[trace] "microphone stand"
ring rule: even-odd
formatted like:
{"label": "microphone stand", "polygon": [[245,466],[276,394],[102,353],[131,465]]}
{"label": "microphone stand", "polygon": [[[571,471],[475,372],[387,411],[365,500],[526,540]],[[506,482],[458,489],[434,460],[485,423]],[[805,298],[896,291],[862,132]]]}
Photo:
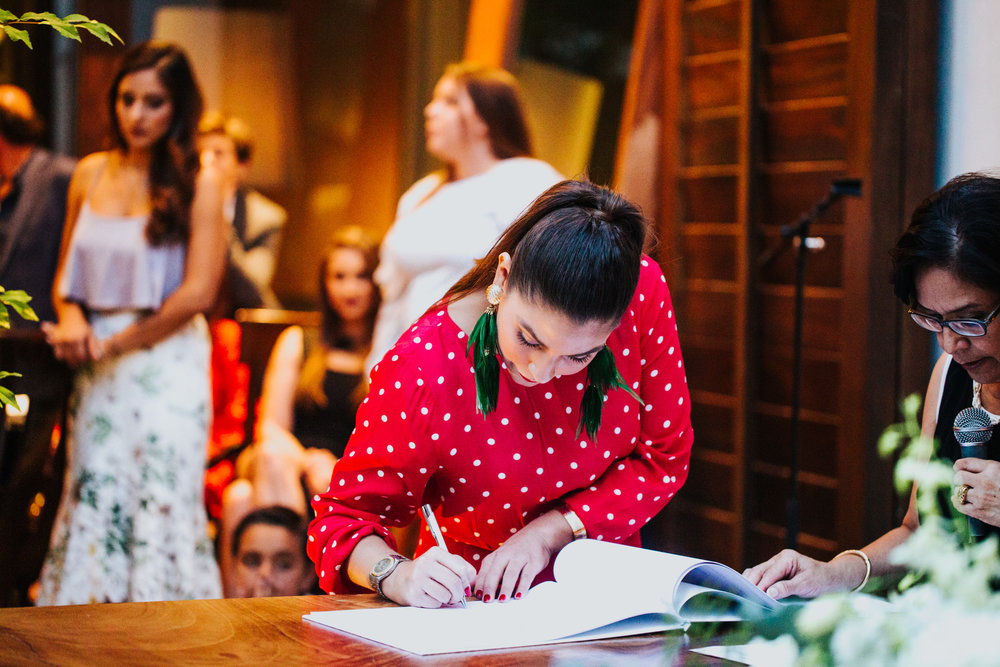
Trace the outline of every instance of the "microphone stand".
{"label": "microphone stand", "polygon": [[793,357],[793,376],[791,426],[791,455],[789,479],[789,496],[787,504],[787,520],[786,547],[796,549],[799,527],[798,476],[800,464],[800,420],[802,368],[804,290],[805,259],[808,250],[818,251],[825,247],[825,241],[819,237],[811,237],[809,233],[811,223],[817,220],[832,204],[843,196],[861,197],[861,179],[836,179],[833,183],[829,192],[794,223],[781,228],[782,240],[794,239],[797,253],[796,264],[794,302]]}

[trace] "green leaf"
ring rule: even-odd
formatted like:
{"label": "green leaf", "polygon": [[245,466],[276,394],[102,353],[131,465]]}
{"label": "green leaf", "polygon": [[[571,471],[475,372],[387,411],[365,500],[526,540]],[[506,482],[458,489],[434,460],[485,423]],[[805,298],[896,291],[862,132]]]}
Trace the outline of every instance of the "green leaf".
{"label": "green leaf", "polygon": [[8,312],[6,308],[0,305],[0,328],[10,329],[10,317]]}
{"label": "green leaf", "polygon": [[4,387],[0,386],[0,404],[13,407],[19,410],[21,409],[17,402],[14,393],[10,390]]}
{"label": "green leaf", "polygon": [[0,379],[2,379],[8,377],[22,377],[21,373],[14,372],[0,371]]}
{"label": "green leaf", "polygon": [[2,25],[5,35],[13,42],[21,41],[25,43],[29,49],[33,49],[28,33],[24,30],[15,28],[6,24]]}
{"label": "green leaf", "polygon": [[109,26],[93,21],[79,25],[79,27],[88,31],[102,41],[108,44],[113,44],[111,37],[117,39],[120,43],[124,43],[120,36]]}
{"label": "green leaf", "polygon": [[51,12],[27,12],[22,14],[20,18],[21,21],[33,21],[41,23],[49,23],[52,21],[56,21],[60,20],[58,16]]}
{"label": "green leaf", "polygon": [[112,37],[120,43],[124,43],[122,39],[111,27],[83,15],[74,13],[62,18],[51,12],[26,12],[19,17],[15,14],[6,10],[0,10],[0,23],[10,38],[14,41],[24,41],[31,49],[31,44],[26,32],[12,27],[10,23],[25,23],[35,25],[47,25],[57,31],[64,37],[78,41],[82,41],[78,29],[83,28],[102,41],[108,44],[112,44]]}
{"label": "green leaf", "polygon": [[74,26],[63,21],[53,21],[48,23],[53,28],[63,36],[78,41],[82,41],[79,35],[78,29]]}
{"label": "green leaf", "polygon": [[8,290],[0,294],[0,302],[14,309],[22,318],[32,321],[38,321],[38,317],[28,303],[32,298],[27,293],[22,290]]}

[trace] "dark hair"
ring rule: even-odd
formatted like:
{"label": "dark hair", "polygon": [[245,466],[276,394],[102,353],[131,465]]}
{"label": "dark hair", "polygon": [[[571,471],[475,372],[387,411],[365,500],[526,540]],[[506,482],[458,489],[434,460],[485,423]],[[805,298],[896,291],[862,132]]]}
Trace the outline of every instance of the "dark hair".
{"label": "dark hair", "polygon": [[1000,179],[981,173],[968,173],[954,178],[922,202],[914,211],[909,225],[892,250],[893,270],[892,279],[895,295],[908,306],[916,301],[916,281],[920,273],[929,268],[935,267],[947,270],[964,282],[1000,294]]}
{"label": "dark hair", "polygon": [[32,146],[40,142],[44,133],[45,126],[32,108],[30,115],[26,116],[10,108],[0,105],[0,133],[7,142],[16,146]]}
{"label": "dark hair", "polygon": [[126,53],[110,87],[108,101],[115,145],[122,150],[127,150],[128,146],[122,133],[116,112],[116,105],[120,84],[124,77],[132,73],[148,69],[154,70],[160,83],[167,89],[173,108],[173,115],[170,126],[164,136],[153,149],[149,172],[152,206],[150,219],[146,227],[146,237],[154,245],[187,239],[190,222],[190,209],[194,194],[194,186],[199,167],[199,159],[195,142],[197,125],[202,112],[202,96],[188,59],[182,49],[174,44],[150,41],[139,44]]}
{"label": "dark hair", "polygon": [[320,296],[321,328],[320,334],[322,346],[314,346],[303,363],[296,392],[296,401],[324,407],[328,402],[323,387],[326,368],[326,354],[329,349],[341,349],[366,355],[370,347],[377,314],[381,301],[380,291],[373,281],[372,299],[365,317],[360,341],[355,340],[346,332],[342,315],[331,305],[327,285],[326,277],[332,254],[339,249],[352,249],[361,253],[365,261],[365,270],[370,279],[377,266],[379,257],[379,243],[366,231],[355,224],[340,228],[335,232],[319,266],[318,279],[318,292]]}
{"label": "dark hair", "polygon": [[231,552],[234,557],[238,555],[243,534],[251,526],[260,524],[276,526],[285,529],[301,541],[301,552],[307,564],[309,560],[307,553],[307,519],[288,507],[276,505],[253,510],[241,520],[234,531],[231,546]]}
{"label": "dark hair", "polygon": [[463,86],[468,93],[478,114],[488,127],[491,149],[495,157],[502,159],[532,155],[532,146],[519,89],[515,77],[505,70],[487,67],[473,63],[458,63],[447,66],[443,76],[451,78]]}
{"label": "dark hair", "polygon": [[198,130],[198,135],[203,136],[215,134],[222,135],[229,138],[233,143],[237,161],[241,164],[246,164],[251,160],[254,148],[254,141],[252,132],[247,124],[239,118],[228,115],[218,110],[212,110],[204,114],[199,123]]}
{"label": "dark hair", "polygon": [[453,300],[486,288],[493,281],[500,254],[509,252],[512,259],[507,285],[528,299],[553,306],[577,322],[618,320],[625,312],[636,288],[647,229],[646,222],[637,207],[613,191],[588,182],[567,180],[553,186],[541,195],[507,230],[484,258],[449,290],[447,298]]}

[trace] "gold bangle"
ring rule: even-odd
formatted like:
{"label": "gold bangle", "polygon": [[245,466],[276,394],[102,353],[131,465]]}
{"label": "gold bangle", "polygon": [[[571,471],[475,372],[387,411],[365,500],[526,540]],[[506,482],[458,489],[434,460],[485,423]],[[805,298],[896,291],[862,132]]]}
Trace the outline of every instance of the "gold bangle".
{"label": "gold bangle", "polygon": [[574,541],[587,538],[587,532],[583,523],[577,514],[567,506],[563,505],[559,511],[570,526]]}
{"label": "gold bangle", "polygon": [[861,583],[850,592],[858,592],[862,590],[869,581],[872,569],[871,562],[868,556],[864,551],[857,549],[851,549],[840,552],[830,560],[835,560],[841,556],[848,555],[853,555],[859,557],[864,561],[866,569],[865,575]]}

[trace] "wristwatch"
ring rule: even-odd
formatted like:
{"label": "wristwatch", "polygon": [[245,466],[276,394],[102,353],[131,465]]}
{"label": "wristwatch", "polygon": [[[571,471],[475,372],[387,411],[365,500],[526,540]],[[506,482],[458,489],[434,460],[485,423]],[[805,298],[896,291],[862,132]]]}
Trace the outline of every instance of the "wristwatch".
{"label": "wristwatch", "polygon": [[382,558],[375,563],[368,575],[369,581],[369,586],[381,597],[386,597],[381,588],[381,582],[385,579],[395,570],[399,563],[410,559],[398,554],[392,554]]}

